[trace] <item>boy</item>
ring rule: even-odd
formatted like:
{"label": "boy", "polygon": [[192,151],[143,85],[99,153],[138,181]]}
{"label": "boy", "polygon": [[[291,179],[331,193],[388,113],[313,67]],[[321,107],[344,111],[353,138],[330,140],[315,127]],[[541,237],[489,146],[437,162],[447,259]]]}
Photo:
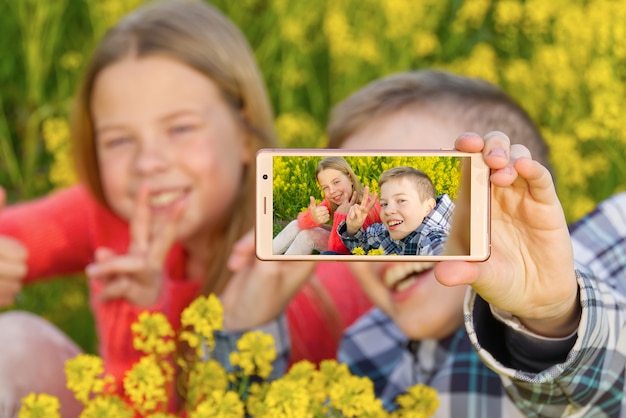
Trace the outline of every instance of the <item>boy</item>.
{"label": "boy", "polygon": [[350,208],[347,218],[339,224],[337,231],[347,248],[353,251],[359,246],[366,253],[375,249],[382,249],[385,254],[414,255],[422,255],[439,254],[443,249],[450,227],[450,218],[455,206],[447,194],[436,196],[434,185],[426,173],[413,167],[399,166],[387,170],[382,173],[378,181],[380,192],[380,215],[382,223],[375,223],[364,229],[362,227],[371,206],[375,200],[364,198],[362,204],[355,204]]}
{"label": "boy", "polygon": [[[492,252],[489,260],[479,263],[460,262],[424,263],[350,263],[350,267],[376,307],[347,330],[339,350],[339,360],[347,363],[354,373],[371,377],[387,409],[395,409],[394,398],[418,382],[436,388],[441,403],[436,416],[448,417],[583,416],[624,416],[623,401],[626,346],[619,342],[626,323],[626,299],[603,283],[595,281],[583,270],[575,270],[572,250],[566,224],[548,171],[529,159],[530,155],[547,167],[547,147],[527,114],[499,88],[483,81],[441,72],[425,71],[393,75],[374,82],[348,97],[334,109],[328,130],[329,148],[396,149],[450,147],[459,132],[474,131],[483,134],[500,128],[524,146],[511,145],[508,137],[498,133],[487,134],[484,141],[474,135],[460,136],[455,145],[468,152],[481,151],[493,170],[491,180],[495,187],[492,203]],[[384,279],[398,276],[403,283],[400,291],[396,283],[388,288]],[[465,244],[452,230],[447,246]],[[464,217],[457,207],[454,217]]]}

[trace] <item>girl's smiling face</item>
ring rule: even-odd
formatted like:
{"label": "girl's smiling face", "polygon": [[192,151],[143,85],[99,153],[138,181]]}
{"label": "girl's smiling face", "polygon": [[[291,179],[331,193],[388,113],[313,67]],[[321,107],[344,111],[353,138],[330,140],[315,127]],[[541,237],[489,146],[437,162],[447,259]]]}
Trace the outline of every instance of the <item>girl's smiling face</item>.
{"label": "girl's smiling face", "polygon": [[318,173],[317,178],[319,184],[323,192],[324,196],[327,200],[339,205],[347,201],[351,198],[353,191],[353,185],[349,177],[340,171],[331,168],[327,168]]}
{"label": "girl's smiling face", "polygon": [[133,212],[138,191],[144,186],[150,189],[149,203],[153,217],[158,222],[176,205],[183,204],[184,210],[177,232],[178,239],[187,240],[210,233],[221,226],[230,211],[242,183],[244,167],[250,160],[251,154],[246,144],[244,128],[237,113],[226,103],[214,82],[190,67],[170,58],[155,56],[140,58],[130,56],[107,67],[95,79],[91,102],[99,167],[102,185],[107,202],[118,215],[128,220]]}

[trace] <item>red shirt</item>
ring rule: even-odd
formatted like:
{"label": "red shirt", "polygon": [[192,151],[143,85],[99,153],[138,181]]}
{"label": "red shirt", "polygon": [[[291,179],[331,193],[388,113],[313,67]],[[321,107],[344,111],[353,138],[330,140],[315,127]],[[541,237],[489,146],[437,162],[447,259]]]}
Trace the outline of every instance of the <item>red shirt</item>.
{"label": "red shirt", "polygon": [[[0,214],[0,234],[15,237],[25,245],[29,252],[27,282],[82,271],[92,261],[95,249],[103,245],[123,255],[127,250],[129,239],[128,224],[95,201],[83,186],[73,186],[40,199],[7,207]],[[372,306],[347,269],[347,263],[319,263],[314,276],[290,302],[286,313],[292,346],[291,362],[307,359],[316,363],[326,358],[335,358],[339,339],[343,329]],[[180,328],[180,313],[199,293],[199,281],[189,280],[185,274],[185,255],[181,245],[174,245],[167,257],[165,268],[166,277],[161,298],[153,307],[136,307],[123,299],[102,303],[97,300],[101,289],[97,282],[90,284],[90,303],[94,313],[99,341],[99,353],[104,360],[106,371],[119,379],[142,355],[133,348],[130,326],[143,310],[159,311],[167,316],[176,331]]]}

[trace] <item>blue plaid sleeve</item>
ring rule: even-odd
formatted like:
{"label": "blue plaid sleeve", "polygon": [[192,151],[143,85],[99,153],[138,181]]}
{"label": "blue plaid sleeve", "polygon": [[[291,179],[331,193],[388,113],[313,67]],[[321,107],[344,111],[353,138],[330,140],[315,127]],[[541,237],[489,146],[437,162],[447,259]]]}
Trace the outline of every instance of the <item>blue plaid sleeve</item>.
{"label": "blue plaid sleeve", "polygon": [[570,230],[575,257],[578,263],[586,266],[591,270],[598,280],[605,281],[622,294],[626,295],[626,193],[620,193],[604,201],[592,212],[570,226]]}
{"label": "blue plaid sleeve", "polygon": [[249,331],[260,331],[273,337],[276,351],[276,358],[272,365],[273,368],[268,380],[277,379],[286,373],[290,348],[289,335],[285,315],[283,314],[277,319],[269,322],[263,325],[249,330],[232,332],[220,331],[215,331],[215,348],[211,357],[218,361],[228,372],[233,371],[229,358],[230,353],[237,350],[236,344],[243,334]]}
{"label": "blue plaid sleeve", "polygon": [[625,388],[624,377],[626,370],[626,345],[624,341],[626,330],[626,299],[604,283],[594,279],[589,272],[578,270],[577,274],[582,312],[576,341],[564,360],[538,372],[528,372],[507,367],[496,355],[487,351],[479,340],[474,324],[482,319],[473,317],[472,308],[477,296],[473,291],[469,292],[466,301],[466,326],[471,341],[478,354],[486,364],[500,375],[505,389],[520,410],[527,416],[537,417],[541,416],[558,417],[582,416],[589,417],[617,417],[624,416],[626,406],[623,397]]}

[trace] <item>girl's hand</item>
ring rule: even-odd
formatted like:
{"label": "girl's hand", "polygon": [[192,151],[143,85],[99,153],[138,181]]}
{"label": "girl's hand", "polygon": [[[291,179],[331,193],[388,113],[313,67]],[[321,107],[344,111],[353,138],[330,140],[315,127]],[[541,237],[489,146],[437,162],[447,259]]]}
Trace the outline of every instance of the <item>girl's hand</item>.
{"label": "girl's hand", "polygon": [[312,274],[316,262],[290,261],[262,261],[256,258],[254,243],[254,232],[250,231],[237,242],[229,259],[228,265],[233,274],[221,295],[221,299],[224,309],[224,329],[230,331],[240,331],[264,324],[278,317],[285,309],[292,298]]}
{"label": "girl's hand", "polygon": [[[539,334],[549,337],[560,337],[568,335],[576,329],[580,315],[572,247],[566,221],[550,174],[546,168],[532,159],[529,150],[520,145],[511,145],[508,137],[499,131],[486,134],[484,140],[476,134],[465,134],[457,139],[456,148],[461,151],[472,152],[482,152],[484,160],[492,170],[490,179],[492,186],[491,213],[491,257],[483,262],[449,261],[438,263],[435,269],[436,278],[444,285],[468,284],[489,303],[518,317],[527,328]],[[449,242],[453,247],[460,248],[467,246],[467,237],[460,234],[453,226]],[[468,217],[462,207],[454,216],[453,223]]]}
{"label": "girl's hand", "polygon": [[314,221],[318,224],[324,224],[328,222],[330,218],[330,214],[328,208],[322,205],[317,205],[315,198],[312,196],[310,196],[310,201],[309,210]]}
{"label": "girl's hand", "polygon": [[351,206],[346,219],[347,233],[349,236],[353,236],[361,228],[370,212],[376,203],[376,194],[370,195],[368,186],[364,187],[363,200],[358,204]]}
{"label": "girl's hand", "polygon": [[356,202],[357,196],[357,194],[354,190],[350,198],[350,199],[344,201],[336,208],[335,213],[342,214],[348,214],[350,209]]}
{"label": "girl's hand", "polygon": [[100,295],[101,300],[124,298],[137,306],[150,306],[158,300],[162,286],[163,270],[165,258],[175,239],[176,229],[183,210],[182,206],[175,207],[171,212],[167,220],[161,225],[154,225],[151,218],[151,210],[148,202],[149,192],[148,188],[142,188],[138,195],[134,213],[130,222],[131,241],[128,253],[120,255],[114,253],[111,249],[103,247],[97,249],[95,253],[95,262],[86,267],[86,272],[90,279],[104,282],[104,288]]}
{"label": "girl's hand", "polygon": [[[16,296],[20,291],[22,287],[22,282],[27,272],[27,267],[26,263],[28,255],[27,249],[18,241],[12,238],[4,236],[0,236],[0,307],[4,307],[12,304]],[[6,194],[3,188],[0,186],[0,211],[4,208],[6,201]]]}

